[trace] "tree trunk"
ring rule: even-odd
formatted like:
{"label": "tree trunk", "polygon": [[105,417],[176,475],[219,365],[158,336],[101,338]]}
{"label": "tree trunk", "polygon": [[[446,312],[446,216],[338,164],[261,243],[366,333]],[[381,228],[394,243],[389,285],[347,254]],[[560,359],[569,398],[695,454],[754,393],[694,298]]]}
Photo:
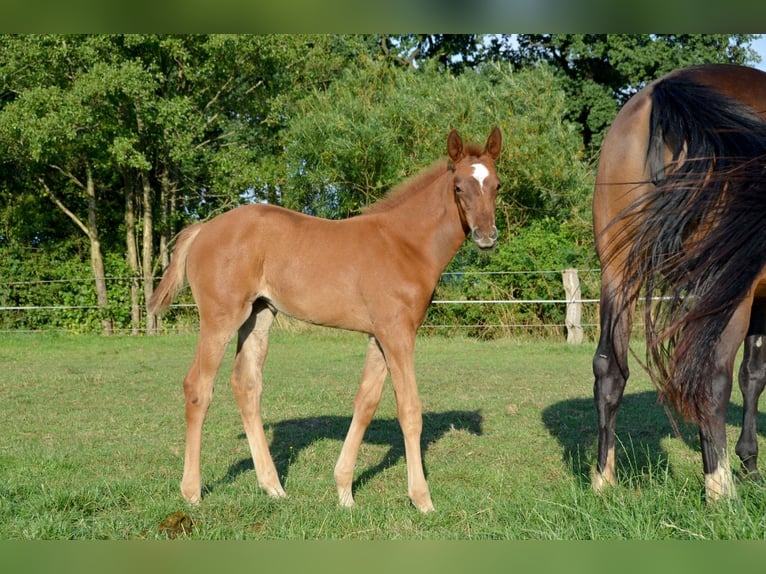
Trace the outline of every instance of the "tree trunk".
{"label": "tree trunk", "polygon": [[97,224],[97,202],[95,185],[90,168],[86,167],[87,177],[85,185],[70,172],[55,165],[50,166],[64,175],[86,192],[87,202],[87,225],[57,197],[41,177],[39,181],[55,205],[65,213],[85,234],[89,238],[91,266],[94,275],[97,303],[102,315],[101,323],[105,334],[111,335],[113,331],[113,324],[108,315],[108,299],[105,272]]}
{"label": "tree trunk", "polygon": [[166,164],[162,171],[160,185],[160,241],[159,250],[161,271],[167,268],[170,262],[170,241],[173,233],[172,222],[175,208],[174,189],[168,169]]}
{"label": "tree trunk", "polygon": [[[158,269],[152,267],[154,274],[159,275],[167,268],[170,262],[170,247],[174,232],[173,223],[175,217],[176,201],[176,187],[171,176],[167,158],[162,167],[159,183],[160,187],[159,191],[160,195],[159,200],[159,250]],[[160,330],[162,323],[162,315],[155,317],[155,329]]]}
{"label": "tree trunk", "polygon": [[137,245],[135,229],[136,224],[135,201],[135,191],[134,180],[128,172],[124,177],[125,185],[125,222],[126,232],[125,236],[126,244],[126,257],[128,266],[130,271],[131,332],[134,336],[139,333],[141,317],[141,310],[139,300],[139,283],[140,269],[137,250]]}
{"label": "tree trunk", "polygon": [[102,317],[101,321],[104,334],[111,335],[113,331],[112,319],[108,315],[108,298],[105,271],[97,225],[96,193],[95,184],[91,171],[88,167],[87,172],[86,190],[88,201],[88,236],[90,240],[91,248],[91,264],[94,275],[96,292],[98,306],[102,313]]}
{"label": "tree trunk", "polygon": [[143,192],[142,196],[143,218],[142,256],[143,282],[144,295],[146,306],[146,334],[154,334],[157,328],[156,317],[148,308],[148,303],[152,295],[154,287],[153,282],[153,223],[152,200],[152,190],[148,172],[144,171],[142,174],[142,182]]}

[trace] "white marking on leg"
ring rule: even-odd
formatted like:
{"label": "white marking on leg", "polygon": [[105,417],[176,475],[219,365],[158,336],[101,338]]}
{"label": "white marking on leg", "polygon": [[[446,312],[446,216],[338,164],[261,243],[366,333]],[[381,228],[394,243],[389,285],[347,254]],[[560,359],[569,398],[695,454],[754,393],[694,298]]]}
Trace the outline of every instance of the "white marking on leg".
{"label": "white marking on leg", "polygon": [[758,349],[759,348],[762,346],[762,338],[763,337],[759,336],[756,338],[755,345]]}
{"label": "white marking on leg", "polygon": [[727,453],[725,450],[720,456],[717,468],[711,473],[705,475],[706,500],[710,503],[723,499],[731,499],[736,497],[736,490],[734,485],[732,473]]}
{"label": "white marking on leg", "polygon": [[594,470],[591,479],[592,487],[595,492],[599,492],[608,486],[616,486],[617,482],[615,470],[615,455],[614,448],[612,448],[608,451],[606,464],[603,472],[599,472],[597,466]]}
{"label": "white marking on leg", "polygon": [[480,188],[482,194],[484,181],[489,175],[489,170],[483,164],[478,163],[472,164],[473,170],[473,177],[478,181]]}

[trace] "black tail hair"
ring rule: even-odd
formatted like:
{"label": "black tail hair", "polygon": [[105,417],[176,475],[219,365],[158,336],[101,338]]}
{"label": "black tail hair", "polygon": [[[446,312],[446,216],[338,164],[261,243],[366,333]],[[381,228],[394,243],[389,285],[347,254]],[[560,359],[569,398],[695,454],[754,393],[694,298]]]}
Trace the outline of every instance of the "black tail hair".
{"label": "black tail hair", "polygon": [[[715,365],[716,347],[738,304],[745,298],[766,263],[766,123],[749,107],[706,86],[681,77],[672,77],[660,81],[653,88],[649,147],[646,158],[654,184],[614,222],[621,227],[611,254],[629,248],[622,289],[623,301],[642,292],[645,299],[644,321],[647,339],[647,363],[652,379],[681,415],[699,424],[710,416],[711,374]],[[665,146],[672,151],[673,163],[664,165]]]}

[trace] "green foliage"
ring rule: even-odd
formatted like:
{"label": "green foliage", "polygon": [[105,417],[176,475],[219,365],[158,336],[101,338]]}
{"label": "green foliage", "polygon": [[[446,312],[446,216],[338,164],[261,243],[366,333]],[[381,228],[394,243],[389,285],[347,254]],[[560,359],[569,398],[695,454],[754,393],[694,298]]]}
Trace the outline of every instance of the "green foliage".
{"label": "green foliage", "polygon": [[[128,205],[132,206],[138,244],[144,241],[142,214],[152,211],[152,261],[137,263],[157,269],[158,245],[166,245],[182,226],[246,202],[264,201],[331,218],[352,216],[402,181],[444,156],[448,129],[457,128],[466,140],[483,143],[493,125],[501,126],[505,147],[497,168],[503,181],[498,213],[501,242],[493,255],[483,257],[466,244],[449,269],[464,275],[504,267],[504,271],[548,271],[524,267],[549,261],[553,272],[572,259],[580,269],[592,266],[589,203],[596,146],[621,104],[640,86],[672,68],[704,61],[752,62],[756,57],[748,47],[754,35],[570,34],[538,35],[421,34],[391,35],[66,35],[0,35],[0,144],[6,152],[0,160],[0,249],[28,250],[31,260],[13,279],[35,280],[35,264],[46,266],[80,244],[88,221],[95,220],[99,243],[110,274],[129,277],[126,266]],[[103,311],[121,323],[128,278],[110,284],[110,308]],[[468,288],[486,292],[545,292],[542,284],[530,287],[504,282]],[[476,307],[464,316],[491,324],[506,323],[489,310]],[[529,310],[512,321],[558,320],[555,311]],[[71,277],[88,277],[87,254],[78,251]],[[532,253],[559,254],[527,262],[520,256]],[[93,202],[85,195],[88,178],[96,184]]]}
{"label": "green foliage", "polygon": [[580,125],[584,142],[589,149],[597,150],[609,125],[622,104],[643,85],[677,68],[709,62],[722,62],[746,64],[757,60],[757,56],[748,46],[755,36],[746,34],[520,34],[518,38],[518,61],[522,66],[544,61],[549,62],[564,80],[564,86],[569,102],[566,116]]}
{"label": "green foliage", "polygon": [[[516,72],[507,64],[492,64],[457,76],[441,73],[434,64],[415,70],[393,67],[386,62],[372,61],[349,70],[327,90],[316,91],[300,102],[300,109],[286,129],[286,184],[281,194],[284,205],[333,219],[354,215],[398,183],[446,155],[446,138],[451,128],[458,128],[464,139],[483,144],[493,124],[499,126],[504,135],[504,151],[497,168],[503,181],[502,198],[506,205],[503,212],[510,221],[547,216],[563,218],[584,207],[590,175],[582,159],[576,128],[561,119],[567,102],[550,69],[544,67]],[[500,222],[506,229],[511,223]]]}
{"label": "green foliage", "polygon": [[0,246],[0,307],[44,307],[39,309],[10,309],[0,310],[0,330],[56,330],[74,333],[101,332],[100,320],[104,314],[112,320],[116,329],[127,329],[130,325],[129,275],[123,258],[113,255],[108,256],[105,266],[109,279],[110,304],[107,309],[98,311],[87,247],[82,240],[65,243],[58,243],[44,248],[34,248],[14,243]]}
{"label": "green foliage", "polygon": [[[524,333],[537,336],[550,334],[551,330],[541,331],[541,326],[559,326],[553,332],[565,337],[564,322],[565,304],[534,302],[539,301],[564,301],[565,295],[561,279],[562,270],[572,268],[580,270],[581,294],[584,298],[595,298],[598,293],[598,275],[591,272],[596,264],[591,246],[579,246],[570,229],[552,218],[538,220],[507,234],[489,256],[485,255],[469,267],[475,271],[459,271],[460,258],[453,263],[438,285],[435,300],[496,300],[525,301],[524,303],[431,305],[426,321],[428,324],[446,326],[468,325],[470,335],[486,338]],[[588,323],[593,317],[586,316],[582,322]],[[451,332],[458,332],[462,329],[453,328]]]}

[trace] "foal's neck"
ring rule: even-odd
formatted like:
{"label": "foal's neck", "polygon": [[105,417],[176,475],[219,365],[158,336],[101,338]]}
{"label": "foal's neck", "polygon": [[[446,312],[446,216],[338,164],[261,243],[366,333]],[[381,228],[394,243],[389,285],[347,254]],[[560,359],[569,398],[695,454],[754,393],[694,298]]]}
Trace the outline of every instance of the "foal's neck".
{"label": "foal's neck", "polygon": [[423,254],[429,265],[433,267],[436,273],[440,274],[449,263],[465,240],[466,234],[454,195],[451,172],[445,169],[444,173],[425,188],[416,190],[395,206],[388,214],[393,232],[401,235],[406,243]]}

